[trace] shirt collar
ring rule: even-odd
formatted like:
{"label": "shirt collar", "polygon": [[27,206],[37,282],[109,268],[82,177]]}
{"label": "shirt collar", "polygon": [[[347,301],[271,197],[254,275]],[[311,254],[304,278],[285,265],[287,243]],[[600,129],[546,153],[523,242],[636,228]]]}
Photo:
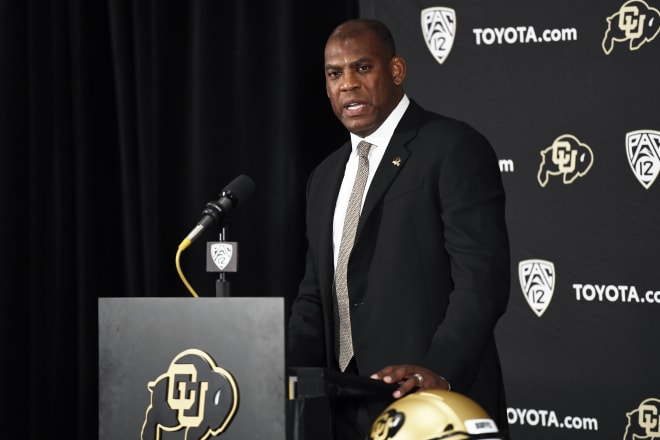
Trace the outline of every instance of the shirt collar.
{"label": "shirt collar", "polygon": [[404,95],[398,104],[382,124],[378,128],[374,133],[364,138],[362,138],[352,133],[350,135],[353,151],[355,151],[359,142],[364,140],[372,144],[372,145],[384,147],[388,145],[396,127],[400,121],[408,106],[410,101],[406,94]]}

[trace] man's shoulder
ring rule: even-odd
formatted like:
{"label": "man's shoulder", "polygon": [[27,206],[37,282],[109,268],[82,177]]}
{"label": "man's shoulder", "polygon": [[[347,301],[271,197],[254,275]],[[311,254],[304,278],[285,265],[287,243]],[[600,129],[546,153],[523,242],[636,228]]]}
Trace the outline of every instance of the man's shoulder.
{"label": "man's shoulder", "polygon": [[435,130],[450,131],[458,133],[466,132],[475,133],[479,132],[473,125],[468,122],[447,114],[424,107],[411,99],[411,105],[409,106],[410,114],[410,121],[418,125],[420,130]]}
{"label": "man's shoulder", "polygon": [[414,118],[417,118],[423,121],[431,121],[449,124],[464,124],[466,123],[446,113],[422,105],[411,98],[406,114]]}

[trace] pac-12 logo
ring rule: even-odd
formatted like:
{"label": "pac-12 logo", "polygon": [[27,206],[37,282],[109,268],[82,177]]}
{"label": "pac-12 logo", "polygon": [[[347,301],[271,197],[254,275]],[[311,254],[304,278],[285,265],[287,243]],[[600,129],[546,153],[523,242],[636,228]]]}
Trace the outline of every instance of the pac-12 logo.
{"label": "pac-12 logo", "polygon": [[660,10],[651,7],[645,2],[641,0],[630,0],[623,4],[617,12],[607,18],[608,26],[602,44],[603,51],[608,55],[612,52],[615,42],[629,42],[629,49],[632,51],[638,50],[643,44],[650,42],[655,39],[660,31]]}
{"label": "pac-12 logo", "polygon": [[423,37],[427,47],[435,59],[439,64],[443,64],[449,55],[453,46],[456,30],[456,15],[453,9],[446,7],[431,7],[421,10],[421,25]]}
{"label": "pac-12 logo", "polygon": [[207,272],[237,272],[238,264],[238,242],[232,242],[222,241],[220,242],[207,242],[207,247],[206,268]]}
{"label": "pac-12 logo", "polygon": [[554,264],[549,261],[538,259],[521,260],[518,266],[519,280],[523,294],[528,304],[537,316],[541,317],[547,309],[551,301],[553,295],[555,284],[555,273]]}
{"label": "pac-12 logo", "polygon": [[660,131],[648,130],[629,131],[626,135],[626,155],[631,168],[636,177],[645,189],[649,189],[660,173]]}
{"label": "pac-12 logo", "polygon": [[590,147],[586,144],[580,141],[574,136],[568,134],[564,134],[555,139],[551,145],[541,151],[542,160],[538,172],[537,179],[541,187],[545,187],[551,175],[561,175],[564,184],[571,184],[579,177],[585,176],[593,164],[593,153]]}
{"label": "pac-12 logo", "polygon": [[628,420],[623,440],[639,440],[643,439],[650,440],[656,440],[660,439],[660,400],[653,398],[648,398],[641,402],[639,407],[625,414]]}
{"label": "pac-12 logo", "polygon": [[238,402],[238,388],[232,375],[224,369],[217,366],[214,360],[206,353],[197,349],[189,349],[182,352],[174,358],[166,372],[153,381],[148,383],[148,388],[151,394],[151,401],[146,413],[141,435],[141,440],[160,440],[165,432],[176,434],[168,435],[167,439],[196,440],[204,440],[212,436],[218,436],[224,432],[236,413]]}

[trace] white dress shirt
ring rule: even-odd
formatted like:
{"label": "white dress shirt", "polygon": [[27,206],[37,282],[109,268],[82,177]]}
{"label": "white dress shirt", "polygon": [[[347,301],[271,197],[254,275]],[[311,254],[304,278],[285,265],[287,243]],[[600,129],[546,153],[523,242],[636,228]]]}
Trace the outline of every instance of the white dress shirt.
{"label": "white dress shirt", "polygon": [[350,135],[352,147],[352,151],[347,162],[341,186],[336,203],[333,222],[333,247],[335,268],[337,262],[338,254],[346,211],[349,199],[356,176],[358,164],[357,146],[360,141],[364,140],[372,144],[369,154],[369,173],[363,195],[362,204],[363,205],[370,185],[374,175],[384,155],[386,148],[390,141],[394,131],[406,110],[410,102],[408,97],[404,95],[400,102],[376,131],[364,139],[352,133]]}

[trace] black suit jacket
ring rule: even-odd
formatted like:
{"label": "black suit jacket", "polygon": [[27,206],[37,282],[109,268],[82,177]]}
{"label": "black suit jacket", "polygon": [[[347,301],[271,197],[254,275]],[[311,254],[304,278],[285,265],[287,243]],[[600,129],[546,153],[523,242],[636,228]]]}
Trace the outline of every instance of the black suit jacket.
{"label": "black suit jacket", "polygon": [[[390,364],[414,364],[426,367],[445,377],[453,389],[479,402],[503,429],[506,425],[506,411],[501,370],[494,338],[494,326],[507,307],[510,278],[509,244],[505,218],[505,196],[497,159],[488,141],[466,123],[425,111],[412,100],[388,146],[367,193],[348,269],[352,329],[356,361],[360,375],[367,376]],[[334,323],[332,222],[335,203],[351,147],[348,142],[323,161],[311,174],[308,182],[306,221],[308,245],[305,274],[292,309],[288,330],[288,365],[336,368]]]}

